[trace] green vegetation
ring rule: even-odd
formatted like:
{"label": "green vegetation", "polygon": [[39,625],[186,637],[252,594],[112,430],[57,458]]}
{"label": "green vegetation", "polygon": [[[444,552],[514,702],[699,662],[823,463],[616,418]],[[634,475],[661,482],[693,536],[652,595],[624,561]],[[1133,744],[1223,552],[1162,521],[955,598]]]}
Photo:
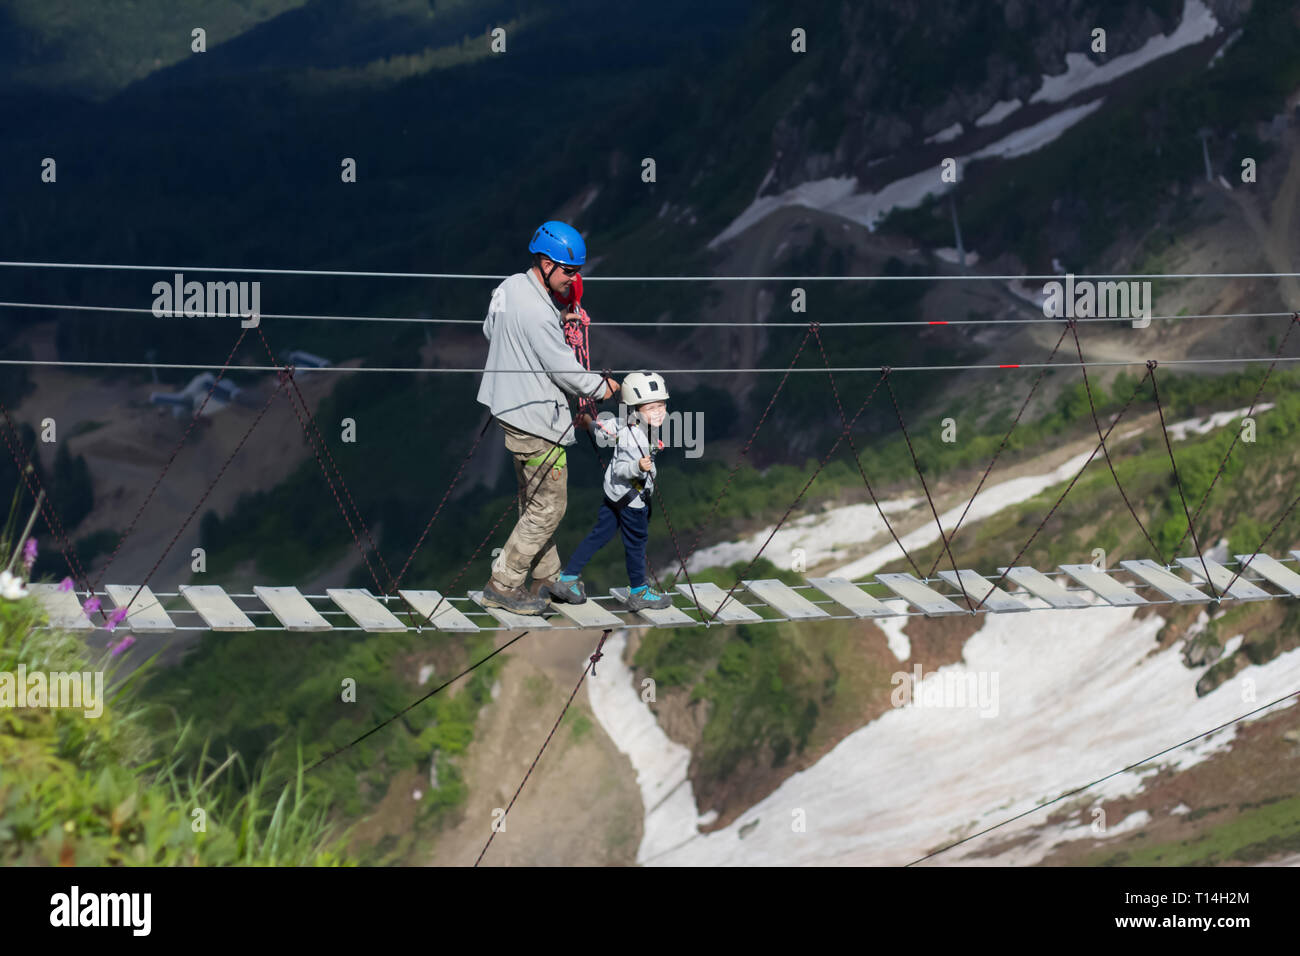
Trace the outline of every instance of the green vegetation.
{"label": "green vegetation", "polygon": [[[146,689],[149,697],[188,715],[221,746],[227,746],[285,776],[294,770],[288,756],[276,745],[288,729],[300,738],[307,765],[342,747],[410,704],[421,692],[408,675],[416,660],[424,660],[434,653],[429,641],[447,639],[425,633],[352,636],[333,634],[206,634],[197,648],[178,666],[155,676]],[[413,769],[427,775],[431,756],[437,754],[439,786],[424,788],[418,823],[435,828],[454,815],[466,797],[463,779],[454,759],[464,755],[473,738],[475,721],[499,672],[501,658],[492,659],[458,684],[455,692],[436,695],[385,728],[312,771],[311,778],[331,793],[349,820],[375,807],[398,772]],[[436,651],[437,673],[454,673],[491,651],[491,638],[471,637]],[[355,702],[343,700],[350,681],[355,682]]]}
{"label": "green vegetation", "polygon": [[[1155,843],[1148,842],[1142,833],[1127,840],[1127,848],[1119,851],[1109,848],[1098,849],[1080,861],[1080,865],[1169,866],[1210,866],[1228,863],[1256,863],[1282,854],[1300,851],[1300,796],[1266,801],[1261,805],[1241,805],[1236,815],[1226,822],[1212,827],[1193,838]],[[1195,814],[1189,814],[1188,821],[1192,820]]]}
{"label": "green vegetation", "polygon": [[70,0],[14,0],[8,5],[9,29],[26,31],[28,45],[18,51],[6,79],[12,84],[105,97],[163,67],[167,67],[191,55],[191,29],[205,28],[209,50],[270,18],[304,4],[306,0],[175,0],[160,4],[140,3],[130,0],[101,0],[93,5]]}
{"label": "green vegetation", "polygon": [[[1155,554],[1120,498],[1108,468],[1093,462],[1019,561],[1041,568],[1065,560],[1090,560],[1091,549],[1102,546],[1112,556],[1159,558],[1163,562],[1195,552],[1191,536],[1183,537],[1188,524],[1171,471],[1167,449],[1156,428],[1111,452],[1117,476],[1160,552]],[[1278,407],[1259,416],[1256,443],[1239,442],[1195,527],[1203,549],[1226,535],[1237,553],[1252,553],[1291,501],[1274,490],[1281,479],[1290,487],[1289,477],[1298,463],[1288,435],[1300,424],[1300,398],[1289,393],[1274,397]],[[1013,555],[1005,550],[1028,540],[1065,488],[1059,485],[960,533],[963,562],[973,567],[1004,566]],[[1188,506],[1194,514],[1234,436],[1231,426],[1202,436],[1192,435],[1173,446]],[[1278,527],[1264,548],[1277,551],[1300,539],[1300,512],[1293,511]],[[937,543],[913,555],[927,569],[941,553]],[[1267,524],[1243,522],[1242,515],[1261,515]]]}
{"label": "green vegetation", "polygon": [[[140,697],[138,674],[110,689],[116,663],[107,655],[90,652],[80,637],[48,627],[48,616],[33,596],[15,600],[0,598],[0,673],[10,677],[54,672],[100,674],[104,697],[100,716],[87,717],[86,708],[0,707],[0,865],[336,865],[349,863],[336,828],[329,821],[330,792],[320,781],[304,777],[302,752],[284,761],[293,771],[275,781],[268,767],[231,750],[223,760],[207,741],[200,741],[193,719],[168,718]],[[11,555],[14,538],[6,534],[0,548]]]}
{"label": "green vegetation", "polygon": [[563,722],[564,726],[568,727],[573,741],[578,742],[588,735],[593,727],[592,721],[586,714],[579,710],[571,708],[565,715]]}

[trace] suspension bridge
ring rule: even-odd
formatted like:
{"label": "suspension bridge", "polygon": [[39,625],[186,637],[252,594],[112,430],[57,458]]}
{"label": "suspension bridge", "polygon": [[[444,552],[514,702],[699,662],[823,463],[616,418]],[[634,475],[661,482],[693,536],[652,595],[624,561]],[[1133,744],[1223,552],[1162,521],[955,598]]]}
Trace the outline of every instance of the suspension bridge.
{"label": "suspension bridge", "polygon": [[[1112,606],[1223,604],[1300,597],[1300,549],[1271,555],[1264,549],[1300,500],[1290,500],[1253,552],[1217,562],[1207,555],[1196,525],[1241,436],[1235,436],[1194,513],[1189,507],[1160,398],[1156,372],[1164,366],[1268,364],[1247,414],[1252,414],[1276,365],[1300,360],[1283,354],[1300,312],[1195,315],[1193,319],[1290,318],[1273,356],[1086,362],[1079,330],[1092,322],[1129,321],[1115,318],[980,319],[903,323],[883,321],[778,323],[805,329],[802,340],[786,368],[659,370],[700,374],[771,373],[781,377],[688,551],[684,553],[657,487],[655,499],[676,555],[676,572],[666,588],[651,569],[657,589],[675,597],[670,608],[628,611],[626,588],[592,596],[582,605],[555,604],[546,615],[520,615],[482,604],[481,592],[459,593],[459,582],[518,503],[509,504],[448,586],[440,590],[400,586],[490,424],[487,418],[400,570],[395,575],[384,559],[296,381],[298,373],[484,374],[483,368],[297,368],[278,359],[260,322],[242,328],[223,365],[3,359],[3,365],[201,369],[219,373],[99,575],[101,582],[181,451],[204,407],[228,372],[274,371],[278,384],[144,579],[131,584],[92,584],[33,469],[8,409],[0,404],[6,425],[5,442],[70,572],[64,583],[35,582],[29,587],[49,613],[49,626],[83,633],[121,625],[135,633],[274,631],[303,632],[524,632],[490,656],[529,633],[571,629],[602,631],[602,637],[573,694],[599,659],[604,640],[614,629],[707,627],[721,625],[1013,613]],[[280,583],[232,594],[219,585],[178,585],[174,591],[151,591],[152,577],[281,391],[287,396],[375,588],[329,588],[317,595]],[[1080,370],[1098,444],[1018,552],[995,571],[959,568],[951,543],[1049,368]],[[825,375],[843,428],[734,584],[728,589],[690,581],[689,563],[792,373]],[[944,528],[890,381],[895,373],[972,370],[1040,370],[955,526]],[[874,506],[914,573],[879,573],[866,580],[814,576],[796,584],[751,576],[752,569],[842,443],[847,443]],[[1000,324],[1005,321],[1050,324],[1063,330],[1053,350],[1042,362],[936,366],[833,367],[821,331],[841,326]],[[1125,505],[1157,558],[1123,560],[1114,568],[1072,563],[1039,570],[1019,562],[1098,453],[1102,454]],[[926,573],[904,547],[881,507],[853,438],[853,427],[882,388],[889,398],[938,531],[942,551]],[[1148,380],[1187,527],[1171,555],[1157,547],[1120,481],[1106,442]],[[0,268],[124,270],[451,280],[502,280],[506,276],[62,263],[0,262]],[[588,281],[1020,281],[1058,276],[933,275],[929,276],[778,276],[592,277]],[[1146,373],[1104,431],[1088,375],[1088,367],[1145,366]],[[481,323],[479,319],[279,314],[261,318],[374,322]],[[851,417],[841,397],[836,375],[878,374],[874,386]],[[1078,278],[1165,279],[1210,278],[1273,279],[1297,276],[1293,272],[1103,276]],[[3,308],[138,313],[151,311],[132,307],[4,301]],[[250,330],[254,332],[269,364],[233,363]],[[821,366],[795,367],[810,342],[815,345]],[[1055,361],[1068,336],[1079,361]]]}

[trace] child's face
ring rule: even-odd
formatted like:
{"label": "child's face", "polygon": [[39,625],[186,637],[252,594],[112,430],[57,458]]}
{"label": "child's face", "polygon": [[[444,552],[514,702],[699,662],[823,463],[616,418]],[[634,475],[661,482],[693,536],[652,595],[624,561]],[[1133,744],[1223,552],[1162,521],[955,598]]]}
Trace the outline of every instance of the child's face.
{"label": "child's face", "polygon": [[666,402],[662,401],[655,401],[638,406],[637,411],[652,427],[657,427],[661,426],[666,416]]}

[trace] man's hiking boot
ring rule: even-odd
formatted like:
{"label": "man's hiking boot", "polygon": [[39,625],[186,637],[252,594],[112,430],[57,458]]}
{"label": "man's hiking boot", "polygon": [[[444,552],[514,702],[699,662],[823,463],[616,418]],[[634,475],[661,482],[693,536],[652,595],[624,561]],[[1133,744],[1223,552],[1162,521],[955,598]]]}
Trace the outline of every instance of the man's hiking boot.
{"label": "man's hiking boot", "polygon": [[534,583],[536,590],[533,592],[543,597],[549,595],[552,601],[571,604],[583,604],[587,599],[584,583],[576,576],[570,577],[562,574],[557,578]]}
{"label": "man's hiking boot", "polygon": [[529,593],[521,587],[507,588],[493,577],[482,589],[483,604],[504,609],[518,614],[531,615],[540,615],[548,608],[547,599]]}
{"label": "man's hiking boot", "polygon": [[635,611],[645,609],[663,609],[671,606],[671,598],[667,595],[656,591],[647,585],[631,589],[626,603],[627,609]]}

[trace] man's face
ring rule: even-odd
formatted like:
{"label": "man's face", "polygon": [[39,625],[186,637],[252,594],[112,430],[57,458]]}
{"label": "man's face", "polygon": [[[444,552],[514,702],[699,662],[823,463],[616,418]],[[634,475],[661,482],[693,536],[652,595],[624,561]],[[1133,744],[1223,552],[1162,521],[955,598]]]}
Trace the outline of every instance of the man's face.
{"label": "man's face", "polygon": [[[580,267],[560,265],[544,255],[541,259],[541,271],[543,277],[549,275],[549,283],[551,291],[563,298],[567,295],[576,275]],[[566,273],[566,269],[572,270],[572,273]]]}

